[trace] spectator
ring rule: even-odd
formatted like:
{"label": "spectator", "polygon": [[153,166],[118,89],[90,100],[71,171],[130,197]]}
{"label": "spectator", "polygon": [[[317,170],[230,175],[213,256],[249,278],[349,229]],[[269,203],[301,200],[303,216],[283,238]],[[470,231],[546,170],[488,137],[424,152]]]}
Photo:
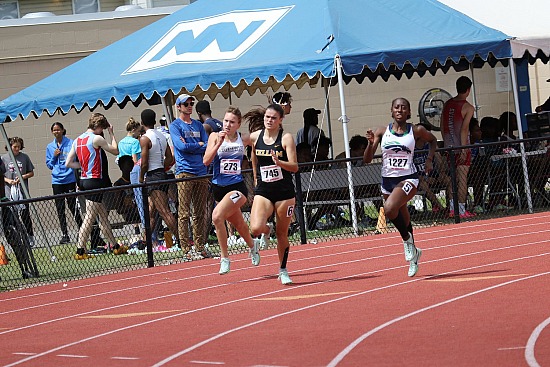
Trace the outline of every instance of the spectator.
{"label": "spectator", "polygon": [[[450,177],[445,173],[443,159],[439,153],[435,152],[433,156],[433,166],[432,170],[428,175],[426,172],[426,164],[430,151],[430,143],[425,141],[421,138],[417,138],[415,144],[415,151],[413,161],[418,172],[419,180],[419,190],[425,192],[426,197],[430,202],[432,206],[432,212],[437,213],[441,213],[445,212],[445,207],[441,204],[431,187],[442,186],[448,189],[450,182]],[[431,132],[431,127],[426,124],[417,124],[424,127],[427,131]]]}
{"label": "spectator", "polygon": [[273,95],[271,103],[280,105],[283,109],[285,116],[289,114],[290,114],[292,106],[291,105],[292,101],[292,97],[290,93],[286,92],[278,92]]}
{"label": "spectator", "polygon": [[[140,233],[139,226],[140,215],[134,195],[134,191],[131,189],[127,189],[114,192],[115,196],[113,199],[117,213],[123,216],[124,220],[128,223],[133,223],[136,235]],[[116,187],[130,185],[131,183],[131,173],[135,166],[132,156],[128,155],[124,155],[118,158],[118,165],[121,171],[121,177],[112,185]]]}
{"label": "spectator", "polygon": [[[535,108],[535,112],[539,113],[542,112],[546,111],[550,111],[550,96],[543,104],[538,106]],[[547,82],[550,82],[550,79],[547,79]]]}
{"label": "spectator", "polygon": [[[486,172],[485,147],[473,147],[471,150],[472,163],[468,173],[468,185],[472,187],[473,191],[473,213],[480,214],[484,212],[483,205],[483,198],[486,180]],[[470,142],[473,144],[482,144],[482,133],[477,118],[472,117],[469,128],[470,138]]]}
{"label": "spectator", "polygon": [[[178,193],[179,207],[178,228],[180,241],[182,248],[191,258],[210,257],[204,246],[206,242],[207,214],[207,198],[209,181],[207,177],[201,177],[207,175],[207,169],[203,162],[203,158],[208,138],[203,125],[198,121],[191,118],[195,98],[184,93],[176,99],[176,107],[180,116],[169,126],[170,133],[174,147],[174,153],[176,161],[176,177],[180,179],[185,178],[189,180],[178,182]],[[191,212],[191,206],[193,206],[192,223],[195,249],[192,250],[189,235],[189,224]]]}
{"label": "spectator", "polygon": [[196,109],[199,119],[202,123],[204,127],[207,134],[208,135],[213,132],[219,132],[222,130],[223,126],[222,122],[216,119],[211,116],[212,113],[209,102],[205,100],[197,102]]}
{"label": "spectator", "polygon": [[[5,190],[8,196],[11,201],[16,201],[25,199],[23,190],[13,162],[9,154],[5,154],[1,158],[6,168],[6,173],[4,174]],[[10,145],[26,188],[28,189],[28,179],[34,176],[34,166],[29,156],[20,151],[24,149],[24,142],[22,138],[17,137],[13,137],[8,139]],[[29,204],[25,204],[22,209],[21,213],[21,217],[25,226],[29,239],[30,246],[33,247],[35,243],[32,221],[31,220]]]}
{"label": "spectator", "polygon": [[[350,158],[356,158],[363,157],[366,148],[368,144],[368,139],[364,136],[358,135],[354,135],[349,142],[350,154]],[[351,163],[354,166],[361,166],[364,160],[360,159],[358,160],[352,160]],[[346,163],[344,162],[334,163],[334,168],[346,168]],[[336,161],[337,160],[346,158],[346,152],[342,152],[335,157]]]}
{"label": "spectator", "polygon": [[[117,164],[121,156],[130,156],[134,164],[129,177],[131,184],[139,184],[140,161],[141,157],[141,148],[138,139],[141,133],[142,127],[139,121],[134,120],[131,116],[126,125],[127,136],[122,139],[118,143],[118,147],[119,153],[117,157]],[[135,188],[134,191],[135,200],[143,226],[145,226],[144,219],[142,195],[141,188]],[[140,233],[139,225],[135,225],[135,235]]]}
{"label": "spectator", "polygon": [[[106,157],[100,153],[104,150],[114,155],[119,153],[116,139],[114,135],[113,128],[104,115],[97,113],[92,113],[89,119],[87,130],[74,141],[71,149],[67,158],[66,167],[70,167],[76,169],[81,169],[80,180],[80,189],[83,191],[92,190],[110,186],[110,182],[106,178],[108,177],[107,170]],[[75,256],[75,260],[84,260],[90,258],[86,252],[86,242],[91,233],[92,227],[96,217],[99,217],[99,225],[109,241],[108,246],[114,248],[117,244],[108,219],[108,212],[103,202],[103,193],[99,193],[85,196],[86,202],[86,214],[79,232],[77,252]],[[108,129],[109,134],[111,138],[110,143],[102,136],[104,129]]]}
{"label": "spectator", "polygon": [[303,112],[304,126],[300,129],[298,131],[296,135],[296,144],[299,144],[303,142],[313,145],[313,142],[319,138],[319,136],[325,136],[324,131],[318,128],[318,115],[322,112],[313,108],[308,108]]}
{"label": "spectator", "polygon": [[[145,131],[140,140],[142,155],[142,160],[139,179],[140,183],[147,182],[147,183],[163,181],[167,180],[166,170],[170,168],[174,163],[172,152],[164,135],[154,128],[156,121],[156,115],[154,111],[150,109],[144,109],[141,114],[141,121]],[[177,223],[169,208],[168,195],[167,197],[168,185],[148,185],[149,197],[149,211],[151,214],[151,228],[155,228],[155,211],[157,211],[167,225],[173,235],[179,237],[178,232]]]}
{"label": "spectator", "polygon": [[[470,120],[473,116],[474,112],[474,107],[466,100],[470,93],[472,84],[471,80],[467,76],[462,76],[457,79],[456,83],[457,95],[444,104],[441,121],[441,129],[445,147],[455,147],[469,145],[469,130]],[[470,149],[462,149],[456,152],[455,161],[448,164],[455,164],[456,168],[456,177],[458,190],[457,194],[458,200],[459,216],[462,218],[469,218],[476,215],[466,210],[466,200],[468,193],[467,179],[469,170],[471,163],[471,153]],[[454,199],[451,198],[449,202],[449,216],[454,217]]]}
{"label": "spectator", "polygon": [[[313,157],[311,151],[311,145],[306,142],[302,142],[296,145],[297,162],[300,163],[306,163],[313,162]],[[302,172],[309,171],[311,170],[311,166],[302,166],[301,169]]]}
{"label": "spectator", "polygon": [[[312,154],[315,162],[328,161],[330,160],[329,156],[330,150],[332,143],[331,139],[324,136],[320,136],[320,137],[314,140],[311,145],[312,149]],[[330,163],[325,163],[323,164],[315,165],[314,168],[317,169],[326,169],[330,168]]]}
{"label": "spectator", "polygon": [[[65,162],[72,146],[73,141],[66,136],[66,131],[62,123],[56,121],[51,127],[51,131],[55,139],[46,147],[46,166],[51,170],[53,195],[57,195],[69,193],[74,193],[76,190],[76,180],[74,170],[65,166]],[[82,225],[82,219],[76,205],[76,197],[67,197],[65,198],[56,198],[55,201],[56,208],[62,234],[59,244],[66,244],[70,242],[65,211],[65,200],[69,209],[79,229]]]}

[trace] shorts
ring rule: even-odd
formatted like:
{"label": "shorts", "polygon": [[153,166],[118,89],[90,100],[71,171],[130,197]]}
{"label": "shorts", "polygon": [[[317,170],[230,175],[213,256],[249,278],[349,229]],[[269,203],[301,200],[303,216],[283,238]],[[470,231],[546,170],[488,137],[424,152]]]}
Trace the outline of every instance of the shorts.
{"label": "shorts", "polygon": [[[471,166],[472,158],[471,150],[467,149],[466,161],[462,162],[460,160],[460,151],[456,151],[454,155],[455,157],[455,166]],[[448,163],[451,164],[451,158],[450,153],[448,153],[447,158]]]}
{"label": "shorts", "polygon": [[219,186],[215,184],[212,184],[212,190],[213,196],[215,201],[219,203],[224,198],[227,193],[234,191],[239,191],[246,198],[248,195],[248,190],[243,180],[237,183],[225,186]]}
{"label": "shorts", "polygon": [[[103,179],[96,178],[84,179],[81,178],[80,183],[80,187],[79,187],[81,191],[85,191],[98,189],[108,187]],[[84,195],[85,199],[90,201],[97,202],[102,202],[104,193],[101,192],[88,195]]]}
{"label": "shorts", "polygon": [[254,194],[264,197],[269,200],[274,204],[278,202],[290,199],[295,198],[295,193],[294,189],[289,190],[277,191],[271,190],[267,188],[259,186],[255,190]]}
{"label": "shorts", "polygon": [[[167,175],[163,168],[159,168],[151,171],[148,171],[145,178],[145,183],[149,183],[168,180],[167,179]],[[150,192],[155,190],[159,190],[164,192],[167,193],[168,191],[168,185],[166,184],[161,184],[159,185],[148,185],[147,188]]]}
{"label": "shorts", "polygon": [[412,175],[405,176],[399,177],[382,177],[382,181],[381,190],[382,194],[389,195],[391,194],[394,188],[398,186],[398,184],[404,181],[411,183],[416,189],[419,184],[419,180],[417,174]]}

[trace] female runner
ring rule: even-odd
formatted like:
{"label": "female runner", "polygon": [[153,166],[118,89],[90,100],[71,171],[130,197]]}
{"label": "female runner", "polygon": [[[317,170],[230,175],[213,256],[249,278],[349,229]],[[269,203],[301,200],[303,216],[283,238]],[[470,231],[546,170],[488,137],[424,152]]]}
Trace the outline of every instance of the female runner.
{"label": "female runner", "polygon": [[241,173],[241,168],[246,146],[251,145],[249,134],[242,135],[238,132],[242,118],[240,110],[236,107],[228,107],[223,120],[223,130],[217,133],[213,132],[209,137],[206,151],[203,160],[204,165],[209,166],[213,161],[213,176],[212,181],[214,198],[217,203],[213,212],[212,217],[221,250],[221,257],[219,274],[227,274],[230,270],[230,264],[227,241],[228,237],[225,221],[232,223],[250,248],[250,255],[253,266],[258,266],[260,262],[260,257],[258,249],[258,241],[252,239],[247,225],[243,217],[240,209],[247,201],[248,191]]}
{"label": "female runner", "polygon": [[425,170],[427,174],[431,172],[433,165],[433,159],[437,145],[437,141],[434,135],[429,132],[421,125],[413,125],[407,122],[411,115],[410,102],[404,98],[398,98],[392,101],[391,114],[394,120],[388,126],[379,128],[374,132],[369,129],[366,134],[369,143],[364,153],[363,159],[366,164],[370,163],[377,148],[381,143],[382,157],[382,181],[381,190],[385,200],[384,209],[386,217],[395,225],[403,239],[405,258],[409,263],[408,277],[414,277],[418,270],[418,263],[422,253],[421,249],[415,247],[412,226],[407,206],[407,202],[413,198],[416,193],[419,182],[418,173],[413,162],[415,144],[417,139],[421,139],[429,144],[430,149],[426,161]]}
{"label": "female runner", "polygon": [[274,211],[276,218],[276,233],[278,254],[280,263],[279,279],[284,285],[293,283],[286,268],[289,249],[288,230],[294,210],[295,202],[295,191],[291,173],[298,172],[298,167],[294,137],[289,133],[283,133],[282,124],[284,116],[284,110],[280,105],[272,104],[266,108],[264,116],[264,125],[263,129],[253,132],[250,137],[253,145],[252,156],[252,162],[256,186],[254,199],[251,211],[251,233],[255,237],[264,233],[268,239],[271,228],[267,224],[268,219]]}

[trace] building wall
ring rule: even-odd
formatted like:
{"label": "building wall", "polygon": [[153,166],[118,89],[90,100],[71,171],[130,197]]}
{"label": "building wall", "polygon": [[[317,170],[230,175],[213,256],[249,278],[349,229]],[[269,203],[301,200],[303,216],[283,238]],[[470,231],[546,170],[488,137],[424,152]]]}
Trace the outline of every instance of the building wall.
{"label": "building wall", "polygon": [[[82,22],[67,22],[51,24],[0,27],[0,100],[9,96],[80,59],[161,18],[165,14],[146,16],[120,17]],[[451,70],[446,74],[439,72],[434,76],[428,75],[421,78],[416,75],[409,79],[404,78],[399,81],[393,78],[386,82],[378,80],[373,83],[367,80],[363,84],[351,83],[344,87],[347,115],[351,121],[347,125],[349,138],[356,134],[364,134],[367,129],[384,125],[390,122],[390,102],[397,97],[406,97],[411,103],[413,111],[412,122],[418,122],[418,104],[425,91],[432,88],[442,88],[455,95],[455,80],[461,75],[471,76],[470,72],[457,73]],[[31,158],[36,168],[34,177],[29,180],[30,192],[33,197],[51,195],[51,175],[45,164],[45,147],[53,139],[49,128],[54,121],[61,121],[65,126],[69,137],[74,138],[86,129],[89,111],[78,114],[72,111],[67,116],[43,116],[38,119],[32,117],[24,121],[18,120],[4,125],[9,136],[19,136],[25,139],[25,151]],[[500,115],[503,111],[514,110],[512,91],[497,92],[495,70],[486,66],[474,71],[474,76],[479,117]],[[324,110],[325,102],[325,90],[319,85],[314,88],[306,87],[298,90],[295,86],[289,90],[294,99],[292,112],[284,121],[285,130],[293,134],[303,125],[302,113],[305,108],[313,107]],[[328,88],[328,97],[331,129],[335,155],[343,151],[344,143],[342,124],[337,120],[341,114],[338,87]],[[534,106],[543,102],[550,94],[550,84],[544,81],[550,77],[549,66],[538,63],[531,68],[531,86]],[[135,109],[132,105],[124,110],[114,107],[104,112],[114,127],[118,141],[125,136],[125,125],[130,115],[138,119],[141,109],[148,108],[146,103]],[[240,107],[243,113],[255,105],[267,105],[267,97],[258,92],[251,96],[246,93],[239,98],[232,96],[231,103]],[[214,117],[221,119],[230,101],[219,96],[211,103]],[[121,175],[114,162],[114,157],[110,157],[110,174],[113,181]],[[322,114],[319,126],[328,134],[330,125],[326,114]],[[158,115],[162,114],[162,106],[153,106]]]}

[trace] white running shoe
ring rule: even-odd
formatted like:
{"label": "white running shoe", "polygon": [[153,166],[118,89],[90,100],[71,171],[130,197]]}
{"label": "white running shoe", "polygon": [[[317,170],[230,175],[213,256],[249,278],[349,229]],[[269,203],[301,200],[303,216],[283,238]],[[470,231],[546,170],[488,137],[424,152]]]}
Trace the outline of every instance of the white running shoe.
{"label": "white running shoe", "polygon": [[228,258],[221,258],[220,263],[220,267],[219,274],[221,275],[226,274],[230,272],[230,259]]}
{"label": "white running shoe", "polygon": [[262,233],[260,239],[260,244],[259,246],[260,250],[264,250],[268,249],[271,243],[271,233],[273,232],[274,228],[274,227],[273,223],[270,222],[266,224],[269,228],[269,233],[266,234]]}
{"label": "white running shoe", "polygon": [[259,244],[260,240],[256,239],[253,239],[253,249],[252,247],[249,251],[249,257],[251,258],[251,262],[253,266],[258,266],[260,263]]}
{"label": "white running shoe", "polygon": [[412,235],[409,231],[409,239],[405,241],[403,241],[404,249],[405,260],[410,262],[413,258],[415,254],[415,249],[414,240]]}
{"label": "white running shoe", "polygon": [[422,250],[418,248],[416,248],[416,253],[412,260],[411,259],[408,272],[408,276],[410,277],[414,277],[418,271],[419,268],[418,263],[420,258],[422,254]]}
{"label": "white running shoe", "polygon": [[287,270],[285,269],[280,269],[278,278],[281,282],[283,285],[287,285],[292,284],[292,281],[288,274]]}

